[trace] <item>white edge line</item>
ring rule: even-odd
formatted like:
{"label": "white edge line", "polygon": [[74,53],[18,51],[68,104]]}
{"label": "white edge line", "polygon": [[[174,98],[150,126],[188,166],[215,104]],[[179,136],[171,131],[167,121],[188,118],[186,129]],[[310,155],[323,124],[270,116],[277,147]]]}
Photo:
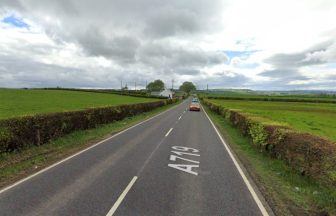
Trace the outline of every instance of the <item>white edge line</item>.
{"label": "white edge line", "polygon": [[208,119],[215,130],[221,141],[228,153],[234,163],[234,164],[242,178],[251,194],[256,203],[260,210],[262,214],[262,215],[267,216],[269,215],[267,211],[263,205],[255,191],[251,185],[249,181],[235,158],[232,153],[228,146],[217,129],[212,121],[205,110],[204,109],[202,105],[202,108]]}
{"label": "white edge line", "polygon": [[117,133],[93,145],[76,153],[49,166],[33,174],[14,183],[0,190],[0,194],[24,182],[48,170],[82,153],[91,149],[125,132],[144,123],[161,115],[177,107],[178,104],[174,106],[165,111],[160,113],[145,120],[136,124]]}
{"label": "white edge line", "polygon": [[173,129],[174,128],[170,128],[170,130],[166,133],[165,137],[167,137]]}
{"label": "white edge line", "polygon": [[119,197],[112,207],[109,211],[106,216],[112,216],[115,212],[127,194],[137,179],[139,177],[135,176],[134,176],[130,182]]}

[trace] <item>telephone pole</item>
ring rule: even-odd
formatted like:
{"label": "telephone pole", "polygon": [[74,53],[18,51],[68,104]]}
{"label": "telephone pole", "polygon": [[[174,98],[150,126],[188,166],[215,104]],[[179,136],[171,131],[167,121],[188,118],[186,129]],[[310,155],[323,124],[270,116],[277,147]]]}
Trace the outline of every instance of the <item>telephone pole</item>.
{"label": "telephone pole", "polygon": [[135,89],[134,89],[136,92],[136,80],[135,83]]}
{"label": "telephone pole", "polygon": [[174,79],[172,79],[172,89],[171,90],[175,89],[174,88]]}
{"label": "telephone pole", "polygon": [[121,91],[123,87],[122,84],[122,79],[120,82],[121,89]]}

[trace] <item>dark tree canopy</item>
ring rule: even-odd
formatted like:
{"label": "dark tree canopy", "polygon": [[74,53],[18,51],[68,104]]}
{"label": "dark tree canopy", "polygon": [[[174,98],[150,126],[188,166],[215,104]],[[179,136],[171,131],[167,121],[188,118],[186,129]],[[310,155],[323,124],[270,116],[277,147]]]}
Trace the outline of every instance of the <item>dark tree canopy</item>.
{"label": "dark tree canopy", "polygon": [[189,94],[191,91],[196,90],[196,86],[191,82],[184,82],[180,87],[179,89]]}
{"label": "dark tree canopy", "polygon": [[150,91],[160,91],[164,90],[164,84],[162,80],[155,80],[154,82],[150,82],[147,86],[147,89]]}

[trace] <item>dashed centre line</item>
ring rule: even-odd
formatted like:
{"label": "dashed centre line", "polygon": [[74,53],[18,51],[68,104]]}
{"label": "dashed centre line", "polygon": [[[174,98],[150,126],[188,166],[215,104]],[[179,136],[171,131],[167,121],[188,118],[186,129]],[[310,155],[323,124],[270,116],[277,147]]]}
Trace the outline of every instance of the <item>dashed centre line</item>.
{"label": "dashed centre line", "polygon": [[115,212],[127,194],[137,179],[139,177],[135,176],[133,178],[122,193],[114,204],[110,210],[107,214],[106,216],[112,216]]}
{"label": "dashed centre line", "polygon": [[170,128],[170,130],[166,133],[165,137],[167,137],[173,129],[174,128]]}

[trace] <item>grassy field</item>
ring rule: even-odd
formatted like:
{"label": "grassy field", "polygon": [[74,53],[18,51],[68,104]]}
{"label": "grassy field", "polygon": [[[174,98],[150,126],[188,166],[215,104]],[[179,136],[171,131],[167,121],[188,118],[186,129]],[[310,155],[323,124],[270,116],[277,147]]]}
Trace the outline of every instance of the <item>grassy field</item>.
{"label": "grassy field", "polygon": [[307,132],[327,138],[333,141],[336,141],[336,104],[320,103],[287,102],[278,102],[256,101],[227,100],[218,99],[211,99],[210,101],[230,109],[237,109],[243,112],[252,114],[281,123],[303,132]]}
{"label": "grassy field", "polygon": [[40,113],[60,112],[65,111],[79,110],[87,108],[109,106],[124,104],[138,103],[154,101],[158,99],[125,96],[103,93],[82,92],[76,91],[54,90],[32,90],[10,89],[0,89],[0,119],[28,115],[32,115]]}
{"label": "grassy field", "polygon": [[327,215],[326,211],[331,215],[336,215],[336,188],[326,188],[318,184],[310,179],[300,175],[287,166],[284,161],[272,159],[265,154],[260,154],[260,151],[252,145],[247,137],[244,137],[238,129],[231,125],[229,121],[223,117],[211,111],[206,107],[204,107],[212,119],[234,151],[244,165],[250,175],[254,180],[258,187],[266,198],[268,202],[272,207],[276,215]]}

